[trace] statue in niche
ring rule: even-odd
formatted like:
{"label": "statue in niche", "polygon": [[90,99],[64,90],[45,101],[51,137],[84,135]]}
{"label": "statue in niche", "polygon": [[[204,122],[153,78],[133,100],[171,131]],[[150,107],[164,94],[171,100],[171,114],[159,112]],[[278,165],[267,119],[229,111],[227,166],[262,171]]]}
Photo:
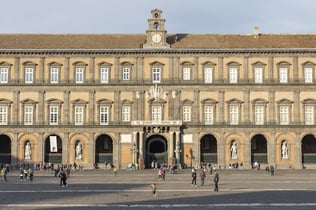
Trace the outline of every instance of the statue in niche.
{"label": "statue in niche", "polygon": [[281,150],[282,159],[288,159],[288,146],[286,142],[287,141],[283,141],[282,143]]}
{"label": "statue in niche", "polygon": [[25,158],[24,156],[25,160],[31,160],[32,158],[32,150],[30,142],[27,142],[25,146]]}
{"label": "statue in niche", "polygon": [[75,155],[76,159],[77,160],[82,160],[82,156],[83,148],[82,144],[79,142],[76,146],[75,151],[76,157]]}
{"label": "statue in niche", "polygon": [[235,141],[234,141],[231,146],[231,150],[230,148],[231,154],[231,159],[238,159],[237,155],[238,147]]}

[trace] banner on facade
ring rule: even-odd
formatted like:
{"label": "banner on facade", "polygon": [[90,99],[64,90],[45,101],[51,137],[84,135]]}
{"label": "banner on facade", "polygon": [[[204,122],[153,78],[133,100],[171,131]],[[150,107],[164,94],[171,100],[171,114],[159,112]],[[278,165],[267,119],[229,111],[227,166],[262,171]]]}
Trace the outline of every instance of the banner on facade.
{"label": "banner on facade", "polygon": [[50,152],[57,152],[57,136],[50,136]]}

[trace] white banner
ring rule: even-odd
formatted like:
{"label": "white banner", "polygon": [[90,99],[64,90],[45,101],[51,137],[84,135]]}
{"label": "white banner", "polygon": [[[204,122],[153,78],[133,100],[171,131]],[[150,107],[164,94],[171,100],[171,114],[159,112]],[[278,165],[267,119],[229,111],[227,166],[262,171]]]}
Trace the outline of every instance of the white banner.
{"label": "white banner", "polygon": [[57,136],[50,136],[50,152],[57,152]]}

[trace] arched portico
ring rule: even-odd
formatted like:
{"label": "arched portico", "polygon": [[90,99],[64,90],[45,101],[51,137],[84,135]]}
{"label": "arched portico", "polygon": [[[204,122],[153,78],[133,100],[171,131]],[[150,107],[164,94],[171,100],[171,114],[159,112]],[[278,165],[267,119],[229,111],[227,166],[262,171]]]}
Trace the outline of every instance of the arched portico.
{"label": "arched portico", "polygon": [[206,163],[218,164],[217,163],[217,142],[216,138],[212,135],[211,134],[207,134],[202,137],[200,141],[200,149],[201,159],[200,157],[201,162]]}
{"label": "arched portico", "polygon": [[315,164],[316,162],[316,139],[314,135],[308,134],[309,135],[305,135],[302,140],[302,164]]}
{"label": "arched portico", "polygon": [[260,134],[256,135],[251,139],[251,163],[257,162],[261,164],[262,163],[268,163],[267,150],[267,141],[264,135]]}
{"label": "arched portico", "polygon": [[103,134],[96,139],[95,150],[95,163],[108,163],[113,164],[113,142],[112,138],[109,135]]}
{"label": "arched portico", "polygon": [[61,138],[57,135],[49,135],[45,140],[45,146],[44,162],[47,163],[57,163],[61,164],[62,162],[62,142]]}
{"label": "arched portico", "polygon": [[150,168],[151,166],[152,161],[154,161],[158,163],[159,164],[163,164],[163,163],[167,164],[168,162],[168,146],[167,141],[164,136],[158,135],[154,135],[147,138],[146,143],[146,153],[145,151],[146,156],[145,160],[146,160],[145,164],[146,168]]}
{"label": "arched portico", "polygon": [[9,136],[3,134],[1,135],[0,136],[0,163],[3,164],[10,164],[11,162],[11,138],[10,140]]}

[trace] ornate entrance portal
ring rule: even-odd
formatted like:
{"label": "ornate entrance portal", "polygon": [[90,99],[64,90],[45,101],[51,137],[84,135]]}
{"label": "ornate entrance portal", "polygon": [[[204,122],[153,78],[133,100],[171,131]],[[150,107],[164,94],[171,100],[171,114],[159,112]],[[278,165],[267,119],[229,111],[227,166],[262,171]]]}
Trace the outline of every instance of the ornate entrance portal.
{"label": "ornate entrance portal", "polygon": [[152,161],[154,161],[158,163],[158,165],[164,163],[168,163],[168,149],[167,140],[162,136],[158,135],[154,135],[154,136],[149,137],[146,142],[146,150],[145,155],[146,153],[146,158],[145,167],[150,169]]}

